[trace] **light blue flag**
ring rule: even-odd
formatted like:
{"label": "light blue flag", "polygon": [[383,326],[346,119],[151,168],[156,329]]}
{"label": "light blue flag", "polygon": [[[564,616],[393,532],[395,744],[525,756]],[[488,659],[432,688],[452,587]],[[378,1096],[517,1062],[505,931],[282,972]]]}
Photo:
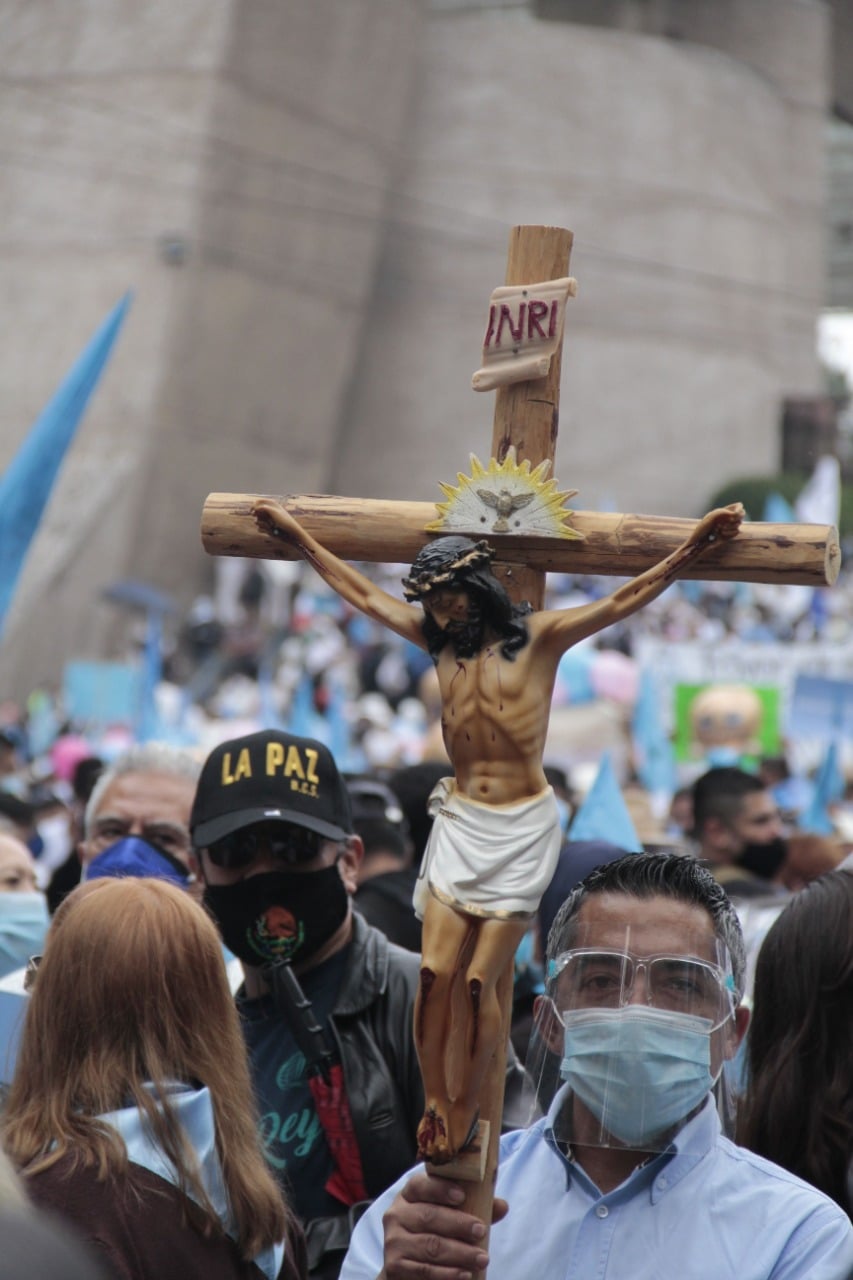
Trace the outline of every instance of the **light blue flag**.
{"label": "light blue flag", "polygon": [[642,852],[642,844],[638,837],[613,769],[609,753],[603,755],[596,779],[572,821],[568,835],[571,841],[590,840],[606,841],[630,852]]}
{"label": "light blue flag", "polygon": [[129,293],[122,299],[95,334],[31,429],[0,481],[0,628],[1,632],[29,548],[39,524],[67,450],[108,359],[130,303]]}
{"label": "light blue flag", "polygon": [[259,697],[259,717],[261,725],[265,728],[279,730],[283,728],[276,704],[274,693],[273,666],[271,656],[267,653],[262,658],[259,664],[257,681]]}
{"label": "light blue flag", "polygon": [[642,785],[653,794],[665,794],[671,797],[677,788],[676,770],[673,746],[662,722],[658,697],[654,678],[650,672],[644,671],[641,675],[638,695],[632,718],[632,728],[635,752],[635,766]]}
{"label": "light blue flag", "polygon": [[297,735],[317,738],[317,714],[314,707],[313,688],[313,681],[307,673],[303,673],[293,693],[287,716],[287,730],[291,733]]}
{"label": "light blue flag", "polygon": [[28,696],[26,704],[26,733],[29,758],[33,760],[47,753],[60,732],[60,723],[52,695],[43,689],[36,689]]}
{"label": "light blue flag", "polygon": [[835,833],[835,826],[829,812],[830,806],[841,798],[845,789],[845,779],[840,766],[837,740],[833,740],[829,745],[817,772],[811,801],[799,819],[798,826],[800,830],[821,835],[831,835]]}
{"label": "light blue flag", "polygon": [[163,622],[162,613],[152,610],[148,615],[146,622],[146,637],[140,673],[139,704],[136,728],[136,737],[139,742],[144,743],[159,740],[165,735],[157,705],[156,690],[162,678],[162,650]]}
{"label": "light blue flag", "polygon": [[18,969],[0,979],[0,1085],[10,1085],[13,1078],[24,1018],[27,1010],[28,997],[22,988],[23,971]]}
{"label": "light blue flag", "polygon": [[332,675],[327,679],[328,699],[325,716],[327,727],[327,736],[324,740],[329,748],[341,772],[354,772],[362,765],[356,764],[356,754],[352,750],[350,725],[346,713],[347,695],[340,679]]}
{"label": "light blue flag", "polygon": [[770,493],[766,496],[762,520],[765,522],[776,523],[788,523],[795,522],[797,518],[792,506],[782,495],[775,491]]}
{"label": "light blue flag", "polygon": [[560,701],[573,706],[589,702],[595,699],[595,691],[592,682],[592,669],[596,654],[595,650],[582,646],[575,646],[566,651],[559,661],[556,686],[560,693]]}

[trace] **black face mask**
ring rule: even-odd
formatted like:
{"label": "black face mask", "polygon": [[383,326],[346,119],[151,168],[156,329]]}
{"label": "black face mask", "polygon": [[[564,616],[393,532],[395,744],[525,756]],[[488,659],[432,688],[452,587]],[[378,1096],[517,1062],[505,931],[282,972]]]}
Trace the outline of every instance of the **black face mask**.
{"label": "black face mask", "polygon": [[787,855],[788,849],[786,841],[781,837],[777,837],[766,843],[748,843],[736,859],[737,864],[762,879],[772,880],[781,868]]}
{"label": "black face mask", "polygon": [[349,907],[349,898],[337,864],[320,870],[300,873],[275,871],[252,876],[229,885],[206,885],[203,901],[216,919],[226,947],[243,962],[256,967],[269,963],[294,960],[300,964],[311,958],[345,921]]}

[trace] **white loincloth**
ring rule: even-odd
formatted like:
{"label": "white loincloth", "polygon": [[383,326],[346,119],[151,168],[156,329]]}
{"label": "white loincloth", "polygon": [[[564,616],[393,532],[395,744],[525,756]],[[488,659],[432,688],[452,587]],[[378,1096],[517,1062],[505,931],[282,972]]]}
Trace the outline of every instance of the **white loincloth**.
{"label": "white loincloth", "polygon": [[484,805],[458,793],[453,778],[443,778],[432,791],[427,808],[434,820],[413,896],[414,912],[422,919],[430,892],[440,901],[470,915],[501,919],[529,916],[536,911],[555,870],[562,841],[560,817],[551,786],[527,800],[507,805]]}

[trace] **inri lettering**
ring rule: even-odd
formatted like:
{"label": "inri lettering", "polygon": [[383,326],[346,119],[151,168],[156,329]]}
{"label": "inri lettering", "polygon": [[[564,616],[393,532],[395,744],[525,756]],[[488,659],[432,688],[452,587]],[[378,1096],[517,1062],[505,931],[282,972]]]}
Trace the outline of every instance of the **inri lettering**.
{"label": "inri lettering", "polygon": [[[503,344],[507,330],[509,340],[515,344],[553,339],[556,334],[559,302],[555,299],[550,302],[538,299],[524,301],[516,300],[510,303],[491,304],[488,325],[483,344],[485,349]],[[544,325],[547,316],[547,331]]]}

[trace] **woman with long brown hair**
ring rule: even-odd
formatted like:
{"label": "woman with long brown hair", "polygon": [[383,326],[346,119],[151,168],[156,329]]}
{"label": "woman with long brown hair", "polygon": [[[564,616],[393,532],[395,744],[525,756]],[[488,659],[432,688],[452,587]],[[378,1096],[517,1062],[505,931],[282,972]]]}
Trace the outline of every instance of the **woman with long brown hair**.
{"label": "woman with long brown hair", "polygon": [[127,878],[91,880],[73,892],[57,911],[33,987],[3,1121],[3,1146],[22,1173],[32,1200],[65,1215],[104,1252],[120,1280],[273,1280],[304,1275],[301,1235],[266,1164],[259,1143],[246,1052],[215,926],[186,892],[161,880]]}
{"label": "woman with long brown hair", "polygon": [[740,1136],[741,1143],[799,1176],[831,1197],[853,1218],[853,872],[838,869],[821,876],[795,895],[768,931],[757,960],[753,997],[754,1009],[748,1033],[749,1076]]}

